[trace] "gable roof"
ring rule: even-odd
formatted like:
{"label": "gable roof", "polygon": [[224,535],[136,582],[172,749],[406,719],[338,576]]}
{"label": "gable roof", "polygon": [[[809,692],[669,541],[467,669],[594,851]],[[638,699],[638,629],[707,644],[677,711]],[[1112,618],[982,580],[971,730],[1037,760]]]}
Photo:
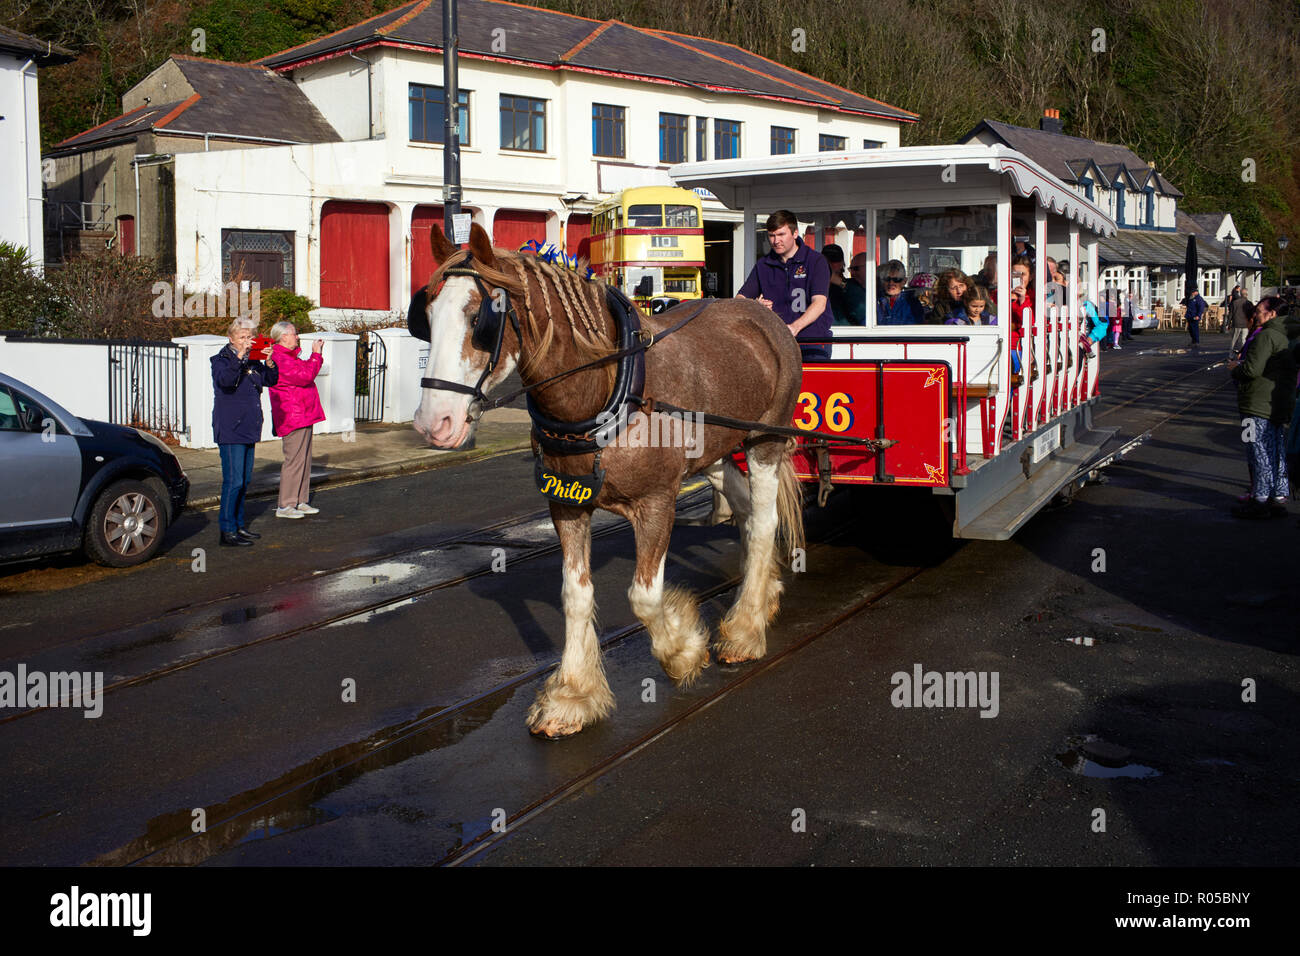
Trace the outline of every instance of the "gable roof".
{"label": "gable roof", "polygon": [[[1111,265],[1123,264],[1174,267],[1180,268],[1184,265],[1187,246],[1187,234],[1139,230],[1120,230],[1112,237],[1099,238],[1098,254],[1100,263]],[[1225,251],[1229,268],[1236,270],[1262,270],[1263,263],[1240,250],[1228,248],[1210,235],[1195,234],[1199,266],[1202,270],[1221,268],[1225,260]]]}
{"label": "gable roof", "polygon": [[248,136],[295,142],[337,142],[342,138],[294,82],[261,66],[228,63],[176,54],[171,58],[196,94],[187,99],[138,107],[55,145],[50,152],[74,150],[135,138],[150,131],[163,134]]}
{"label": "gable roof", "polygon": [[[1004,144],[1029,156],[1056,176],[1068,182],[1078,182],[1074,170],[1081,158],[1091,159],[1112,181],[1121,168],[1130,176],[1145,183],[1149,165],[1127,147],[985,119],[958,141],[964,144],[985,130]],[[1152,186],[1165,194],[1176,198],[1185,195],[1155,171]]]}
{"label": "gable roof", "polygon": [[40,67],[67,63],[75,59],[75,54],[63,47],[21,32],[0,26],[0,53],[6,53],[23,58],[32,57]]}
{"label": "gable roof", "polygon": [[[879,117],[899,122],[915,122],[919,115],[858,94],[725,43],[656,29],[639,28],[616,20],[599,21],[501,0],[460,0],[458,11],[459,52],[466,57],[503,61],[547,69],[579,71],[798,103],[841,112]],[[321,38],[256,61],[258,65],[282,71],[365,47],[388,45],[442,52],[442,0],[417,0]]]}

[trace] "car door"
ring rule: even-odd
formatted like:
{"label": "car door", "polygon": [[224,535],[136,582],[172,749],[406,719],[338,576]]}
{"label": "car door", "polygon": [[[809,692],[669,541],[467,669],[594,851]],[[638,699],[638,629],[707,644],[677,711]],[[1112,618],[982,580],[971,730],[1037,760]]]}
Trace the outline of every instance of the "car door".
{"label": "car door", "polygon": [[[19,390],[0,383],[0,534],[7,540],[20,535],[25,539],[46,529],[53,533],[64,531],[70,526],[80,490],[82,466],[78,442],[44,408]],[[29,411],[35,411],[37,422],[35,431],[26,427]]]}

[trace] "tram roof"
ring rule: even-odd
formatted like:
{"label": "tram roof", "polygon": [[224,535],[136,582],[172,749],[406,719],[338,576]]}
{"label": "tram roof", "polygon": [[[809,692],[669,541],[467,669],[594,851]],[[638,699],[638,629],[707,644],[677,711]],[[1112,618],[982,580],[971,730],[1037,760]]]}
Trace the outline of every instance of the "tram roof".
{"label": "tram roof", "polygon": [[689,188],[704,187],[729,208],[813,208],[821,204],[847,208],[868,194],[881,197],[869,205],[941,205],[946,203],[995,202],[1000,195],[1004,176],[1012,195],[1034,200],[1051,214],[1078,223],[1082,228],[1107,237],[1116,235],[1117,225],[1102,210],[1024,154],[1000,145],[940,145],[874,149],[854,152],[824,152],[677,164],[667,171],[676,184]]}

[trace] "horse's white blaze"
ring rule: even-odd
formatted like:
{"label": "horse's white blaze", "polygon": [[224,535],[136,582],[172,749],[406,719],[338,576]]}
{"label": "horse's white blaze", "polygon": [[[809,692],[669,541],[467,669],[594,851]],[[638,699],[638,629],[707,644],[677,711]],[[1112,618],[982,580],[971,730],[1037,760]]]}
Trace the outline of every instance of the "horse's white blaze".
{"label": "horse's white blaze", "polygon": [[[471,318],[466,312],[477,287],[469,276],[454,276],[446,280],[439,295],[428,306],[430,330],[430,349],[425,376],[471,386],[477,382],[488,357],[483,352],[472,352],[469,358],[465,356]],[[414,419],[414,427],[439,447],[456,448],[468,439],[474,427],[468,421],[471,395],[442,389],[424,389]],[[506,378],[515,365],[514,355],[503,355],[498,366],[484,384],[484,391],[490,390]]]}

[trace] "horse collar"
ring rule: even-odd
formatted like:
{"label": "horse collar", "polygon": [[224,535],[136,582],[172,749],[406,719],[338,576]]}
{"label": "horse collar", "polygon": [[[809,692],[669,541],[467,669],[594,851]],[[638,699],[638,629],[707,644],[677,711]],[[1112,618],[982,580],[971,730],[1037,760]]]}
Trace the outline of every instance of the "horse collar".
{"label": "horse collar", "polygon": [[635,348],[644,339],[637,309],[622,292],[613,287],[606,287],[607,304],[615,321],[619,351],[628,352],[618,362],[613,390],[603,409],[593,418],[578,422],[564,422],[548,418],[538,408],[530,392],[527,397],[527,405],[538,444],[547,452],[554,455],[577,455],[590,454],[612,443],[626,425],[631,414],[641,406],[645,381],[644,348]]}

